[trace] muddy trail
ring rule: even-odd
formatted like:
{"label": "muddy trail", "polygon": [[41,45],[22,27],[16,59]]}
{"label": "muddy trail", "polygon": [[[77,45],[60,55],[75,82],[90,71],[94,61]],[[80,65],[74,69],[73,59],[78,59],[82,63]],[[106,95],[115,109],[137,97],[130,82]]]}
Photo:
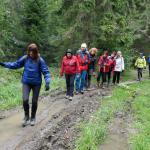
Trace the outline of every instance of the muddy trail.
{"label": "muddy trail", "polygon": [[110,95],[111,91],[110,89],[105,90],[93,88],[92,90],[86,91],[84,95],[79,94],[74,97],[73,101],[69,101],[64,98],[65,92],[59,90],[51,93],[50,95],[41,97],[39,103],[39,107],[37,115],[37,123],[35,127],[28,126],[24,128],[21,127],[22,120],[23,116],[23,112],[21,108],[18,108],[9,113],[4,111],[4,117],[1,117],[0,122],[0,134],[1,132],[0,141],[0,150],[49,150],[70,150],[74,149],[74,142],[80,132],[76,125],[81,121],[88,119],[91,113],[97,110],[100,106],[100,100],[105,96]]}
{"label": "muddy trail", "polygon": [[[122,111],[118,111],[115,115],[114,117],[109,123],[108,131],[107,136],[104,142],[100,145],[99,150],[113,150],[111,149],[118,150],[130,150],[130,144],[128,140],[129,140],[129,134],[135,134],[137,132],[132,126],[132,124],[134,121],[132,106],[132,104],[136,98],[137,94],[138,96],[137,92],[135,92],[132,97],[127,100],[124,105],[124,109]],[[120,86],[126,87],[131,84],[138,83],[137,81],[126,81],[128,82],[121,83]]]}

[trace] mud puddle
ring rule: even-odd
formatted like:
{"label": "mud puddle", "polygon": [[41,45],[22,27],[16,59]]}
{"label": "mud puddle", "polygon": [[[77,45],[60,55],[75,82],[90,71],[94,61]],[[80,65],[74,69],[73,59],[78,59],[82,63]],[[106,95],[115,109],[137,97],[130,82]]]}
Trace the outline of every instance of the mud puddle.
{"label": "mud puddle", "polygon": [[82,120],[88,119],[91,113],[95,111],[100,105],[99,100],[105,96],[110,94],[110,89],[106,92],[100,89],[94,89],[89,92],[87,92],[83,95],[76,95],[73,100],[74,101],[69,101],[64,98],[64,92],[59,94],[57,93],[50,96],[43,97],[39,104],[39,108],[37,118],[37,123],[35,127],[27,126],[29,127],[23,128],[21,126],[21,121],[23,116],[23,112],[16,113],[11,116],[0,121],[0,132],[2,133],[0,139],[0,150],[36,150],[34,149],[41,150],[45,149],[56,150],[63,150],[67,149],[69,150],[73,149],[75,139],[80,131],[74,126]]}

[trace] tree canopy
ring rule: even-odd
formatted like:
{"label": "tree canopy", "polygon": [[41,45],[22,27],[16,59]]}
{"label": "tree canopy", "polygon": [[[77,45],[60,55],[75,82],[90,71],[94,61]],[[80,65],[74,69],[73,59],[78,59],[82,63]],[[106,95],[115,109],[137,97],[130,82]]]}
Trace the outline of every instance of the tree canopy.
{"label": "tree canopy", "polygon": [[8,60],[8,58],[14,58],[18,57],[24,53],[26,48],[27,44],[31,42],[35,42],[39,45],[42,55],[46,58],[48,62],[55,63],[59,62],[60,58],[66,49],[70,48],[74,50],[77,50],[82,42],[86,42],[88,45],[88,47],[96,47],[99,49],[107,49],[111,51],[118,50],[122,50],[124,54],[129,53],[133,50],[145,50],[145,51],[149,50],[150,44],[150,5],[149,0],[78,0],[54,0],[56,1],[46,0],[1,0],[0,5],[0,29],[1,27],[0,36],[0,55],[1,59]]}

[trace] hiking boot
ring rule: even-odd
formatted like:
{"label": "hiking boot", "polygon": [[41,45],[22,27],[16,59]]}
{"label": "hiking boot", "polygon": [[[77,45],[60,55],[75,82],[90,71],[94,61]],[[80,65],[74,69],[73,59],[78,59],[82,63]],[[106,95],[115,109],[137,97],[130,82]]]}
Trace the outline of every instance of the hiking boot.
{"label": "hiking boot", "polygon": [[68,99],[69,99],[69,95],[66,95],[65,98]]}
{"label": "hiking boot", "polygon": [[35,118],[31,118],[30,123],[31,126],[34,126],[36,122],[36,119]]}
{"label": "hiking boot", "polygon": [[99,88],[100,87],[100,83],[98,81],[97,83],[97,87]]}
{"label": "hiking boot", "polygon": [[84,88],[83,91],[87,91],[88,88]]}
{"label": "hiking boot", "polygon": [[72,101],[73,97],[71,95],[69,98],[69,101]]}
{"label": "hiking boot", "polygon": [[82,94],[84,94],[84,91],[82,90],[79,92]]}
{"label": "hiking boot", "polygon": [[103,84],[102,83],[100,87],[103,89],[105,88]]}
{"label": "hiking boot", "polygon": [[74,93],[77,95],[80,93],[77,91]]}
{"label": "hiking boot", "polygon": [[24,127],[28,125],[29,125],[30,121],[29,117],[27,116],[26,115],[23,121],[22,126]]}

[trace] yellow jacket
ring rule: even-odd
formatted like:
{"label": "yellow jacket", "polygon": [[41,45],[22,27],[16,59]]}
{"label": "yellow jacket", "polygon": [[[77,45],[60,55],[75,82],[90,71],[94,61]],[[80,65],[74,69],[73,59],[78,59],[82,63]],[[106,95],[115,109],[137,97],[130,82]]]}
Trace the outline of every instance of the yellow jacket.
{"label": "yellow jacket", "polygon": [[140,57],[138,58],[137,59],[135,63],[135,66],[138,68],[145,68],[146,66],[146,62],[145,57],[141,58]]}

